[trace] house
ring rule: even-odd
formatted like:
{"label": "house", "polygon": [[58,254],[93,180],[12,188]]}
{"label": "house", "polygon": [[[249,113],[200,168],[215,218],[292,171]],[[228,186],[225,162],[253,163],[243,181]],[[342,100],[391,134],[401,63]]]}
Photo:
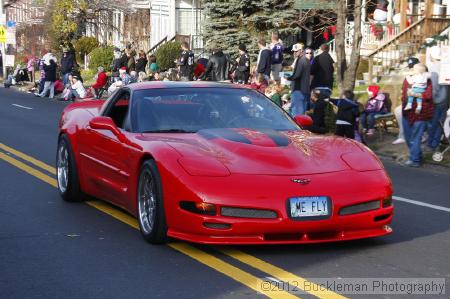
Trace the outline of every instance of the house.
{"label": "house", "polygon": [[150,23],[151,32],[150,37],[150,44],[152,48],[157,45],[164,39],[169,40],[178,36],[188,37],[192,49],[199,49],[203,48],[203,39],[201,36],[201,29],[205,16],[202,7],[202,0],[150,0]]}

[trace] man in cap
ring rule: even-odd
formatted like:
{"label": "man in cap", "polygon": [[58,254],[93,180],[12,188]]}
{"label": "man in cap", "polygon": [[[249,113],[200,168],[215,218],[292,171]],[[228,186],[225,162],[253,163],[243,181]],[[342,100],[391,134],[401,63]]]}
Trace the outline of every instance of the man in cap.
{"label": "man in cap", "polygon": [[236,75],[236,79],[239,84],[248,84],[248,81],[250,73],[250,58],[247,52],[246,47],[244,44],[240,44],[238,50],[239,48],[239,52],[240,56],[236,59],[237,64],[237,68],[235,73]]}
{"label": "man in cap", "polygon": [[304,45],[300,43],[293,45],[292,50],[295,58],[293,74],[286,79],[292,81],[291,86],[291,109],[290,113],[292,117],[299,114],[305,114],[306,110],[307,100],[309,96],[310,90],[310,76],[311,64],[309,59],[303,55]]}
{"label": "man in cap", "polygon": [[[393,145],[405,143],[405,139],[404,135],[402,119],[402,104],[394,109],[394,114],[397,121],[397,123],[399,127],[399,133],[397,139],[392,142]],[[415,64],[419,63],[419,60],[415,57],[411,57],[407,59],[408,70],[412,70]],[[406,77],[405,80],[406,82]],[[405,83],[404,81],[403,84]]]}
{"label": "man in cap", "polygon": [[[402,88],[402,120],[404,135],[409,151],[409,158],[404,165],[411,167],[420,167],[422,160],[422,151],[421,147],[422,137],[427,127],[428,122],[432,119],[434,107],[433,106],[432,81],[428,80],[424,93],[416,93],[411,90],[411,86],[405,77]],[[416,110],[417,102],[416,100],[412,105],[412,109],[404,110],[408,101],[409,96],[422,99],[422,110]],[[415,59],[408,59],[408,66],[414,65]],[[416,63],[415,65],[420,65]]]}

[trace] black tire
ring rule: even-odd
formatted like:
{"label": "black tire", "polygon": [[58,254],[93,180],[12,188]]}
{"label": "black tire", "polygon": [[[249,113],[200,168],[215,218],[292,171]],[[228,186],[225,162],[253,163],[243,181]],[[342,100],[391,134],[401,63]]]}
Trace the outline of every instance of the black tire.
{"label": "black tire", "polygon": [[163,195],[160,176],[156,164],[153,160],[147,160],[142,165],[140,170],[136,200],[137,200],[137,215],[141,234],[146,241],[153,244],[164,244],[167,240],[167,228],[163,200]]}
{"label": "black tire", "polygon": [[[82,193],[80,189],[78,174],[74,157],[72,148],[69,140],[66,135],[61,135],[59,138],[56,159],[57,179],[58,189],[63,200],[69,202],[76,202],[82,200]],[[67,164],[67,172],[64,174],[63,166]],[[66,151],[66,154],[63,152]]]}

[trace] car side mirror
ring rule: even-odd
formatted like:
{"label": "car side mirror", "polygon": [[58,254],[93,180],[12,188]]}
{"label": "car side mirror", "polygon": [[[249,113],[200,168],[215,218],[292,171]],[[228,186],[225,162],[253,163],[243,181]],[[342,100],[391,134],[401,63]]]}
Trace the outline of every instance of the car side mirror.
{"label": "car side mirror", "polygon": [[101,116],[97,116],[90,120],[89,125],[92,129],[107,130],[111,131],[119,140],[119,141],[124,142],[125,137],[110,117]]}
{"label": "car side mirror", "polygon": [[303,115],[299,114],[299,115],[294,116],[294,121],[303,128],[307,128],[313,125],[313,121],[311,117],[307,115]]}
{"label": "car side mirror", "polygon": [[92,129],[105,130],[111,131],[118,139],[121,142],[135,148],[139,150],[143,150],[141,146],[129,140],[116,125],[110,117],[101,116],[97,116],[90,120],[89,125]]}

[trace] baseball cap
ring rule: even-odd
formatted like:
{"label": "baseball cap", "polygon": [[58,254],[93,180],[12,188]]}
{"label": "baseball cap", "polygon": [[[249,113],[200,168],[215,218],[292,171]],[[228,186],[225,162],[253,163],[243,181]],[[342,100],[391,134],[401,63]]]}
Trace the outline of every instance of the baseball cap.
{"label": "baseball cap", "polygon": [[411,57],[407,59],[408,68],[413,68],[415,64],[419,63],[419,59],[418,59],[415,57]]}
{"label": "baseball cap", "polygon": [[296,43],[298,44],[294,44],[292,48],[292,52],[296,52],[300,50],[303,50],[304,49],[304,45],[301,43]]}

